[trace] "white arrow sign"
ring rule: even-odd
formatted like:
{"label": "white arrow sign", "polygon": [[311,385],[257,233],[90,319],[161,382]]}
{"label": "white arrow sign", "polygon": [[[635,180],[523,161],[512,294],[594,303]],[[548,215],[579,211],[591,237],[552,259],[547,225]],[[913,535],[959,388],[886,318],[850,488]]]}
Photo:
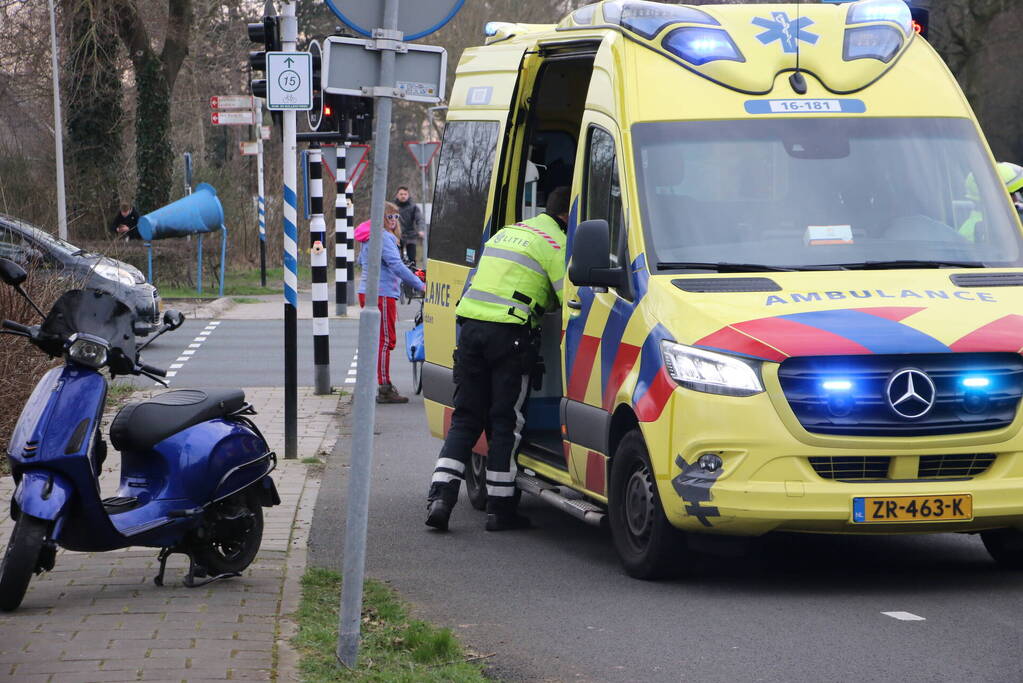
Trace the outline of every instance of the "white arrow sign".
{"label": "white arrow sign", "polygon": [[211,120],[214,125],[255,125],[255,118],[252,111],[233,111],[229,112],[219,111],[215,111],[211,113]]}
{"label": "white arrow sign", "polygon": [[253,105],[253,98],[250,96],[212,96],[210,99],[210,107],[214,110],[239,109],[251,109]]}

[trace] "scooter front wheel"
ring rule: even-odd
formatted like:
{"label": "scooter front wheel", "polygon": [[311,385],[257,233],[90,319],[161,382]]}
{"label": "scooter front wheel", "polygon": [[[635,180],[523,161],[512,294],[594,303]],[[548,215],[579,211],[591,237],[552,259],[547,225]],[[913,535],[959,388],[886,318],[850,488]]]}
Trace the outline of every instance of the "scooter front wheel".
{"label": "scooter front wheel", "polygon": [[213,506],[210,512],[210,540],[194,549],[195,559],[213,575],[243,571],[255,558],[260,546],[263,532],[263,509],[254,485],[245,490],[235,494]]}
{"label": "scooter front wheel", "polygon": [[49,525],[48,521],[22,513],[15,525],[0,566],[0,610],[7,611],[15,610],[22,602],[32,576],[37,568],[39,556]]}

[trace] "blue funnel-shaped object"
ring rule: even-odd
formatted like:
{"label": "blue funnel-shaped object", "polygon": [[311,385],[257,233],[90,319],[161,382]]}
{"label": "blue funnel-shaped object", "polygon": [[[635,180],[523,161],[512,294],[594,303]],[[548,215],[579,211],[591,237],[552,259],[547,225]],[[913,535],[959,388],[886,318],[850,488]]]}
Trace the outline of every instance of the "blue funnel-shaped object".
{"label": "blue funnel-shaped object", "polygon": [[224,221],[224,211],[215,189],[207,183],[200,183],[192,193],[174,202],[141,217],[138,222],[137,228],[140,236],[146,241],[183,237],[188,235],[215,232],[221,229]]}

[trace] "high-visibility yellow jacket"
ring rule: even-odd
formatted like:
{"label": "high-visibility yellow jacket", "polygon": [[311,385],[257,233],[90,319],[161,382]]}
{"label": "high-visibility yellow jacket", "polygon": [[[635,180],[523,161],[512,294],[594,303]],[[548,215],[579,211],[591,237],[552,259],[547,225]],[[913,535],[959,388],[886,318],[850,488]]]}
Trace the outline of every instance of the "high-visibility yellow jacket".
{"label": "high-visibility yellow jacket", "polygon": [[565,268],[566,235],[554,218],[545,213],[531,219],[504,227],[485,243],[483,253],[470,287],[462,297],[456,308],[456,316],[494,322],[538,325],[544,312],[562,303]]}

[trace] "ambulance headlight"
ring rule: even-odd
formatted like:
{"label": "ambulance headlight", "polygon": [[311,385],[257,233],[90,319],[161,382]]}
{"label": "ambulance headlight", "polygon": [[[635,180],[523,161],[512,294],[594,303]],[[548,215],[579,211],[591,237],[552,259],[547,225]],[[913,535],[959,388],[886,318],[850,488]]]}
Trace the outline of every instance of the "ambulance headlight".
{"label": "ambulance headlight", "polygon": [[854,24],[878,22],[890,22],[898,25],[907,37],[914,31],[912,13],[905,0],[860,0],[857,2],[850,4],[847,19],[847,24]]}
{"label": "ambulance headlight", "polygon": [[739,49],[726,31],[719,29],[714,29],[698,27],[682,27],[669,32],[662,41],[663,48],[694,66],[700,66],[713,61],[726,60],[740,62],[746,61]]}
{"label": "ambulance headlight", "polygon": [[887,64],[893,59],[903,45],[903,37],[896,28],[885,26],[875,26],[873,27],[851,28],[846,30],[843,55],[846,62],[861,59],[876,59]]}
{"label": "ambulance headlight", "polygon": [[732,396],[751,396],[765,391],[759,375],[759,364],[736,357],[695,348],[662,340],[661,347],[664,363],[669,374],[680,386],[697,391]]}

